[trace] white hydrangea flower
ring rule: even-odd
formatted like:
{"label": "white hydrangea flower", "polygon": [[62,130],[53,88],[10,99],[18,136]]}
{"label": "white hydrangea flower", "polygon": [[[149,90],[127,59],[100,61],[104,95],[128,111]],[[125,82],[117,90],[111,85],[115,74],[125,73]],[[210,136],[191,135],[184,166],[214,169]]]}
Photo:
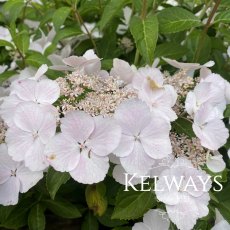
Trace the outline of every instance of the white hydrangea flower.
{"label": "white hydrangea flower", "polygon": [[96,23],[94,22],[92,23],[84,22],[84,27],[82,24],[81,27],[82,32],[86,35],[84,37],[81,35],[79,36],[80,40],[84,40],[84,38],[88,38],[88,34],[85,28],[86,27],[88,31],[94,39],[95,38],[102,38],[103,36],[103,35],[96,26]]}
{"label": "white hydrangea flower", "polygon": [[76,71],[82,74],[92,75],[107,76],[108,76],[108,73],[105,71],[101,70],[101,62],[100,58],[96,55],[92,49],[88,50],[88,52],[87,50],[83,56],[71,56],[63,59],[62,62],[65,64],[59,65],[55,65],[50,67],[51,69],[65,71]]}
{"label": "white hydrangea flower", "polygon": [[61,119],[61,133],[56,135],[49,144],[46,149],[46,155],[51,165],[58,171],[64,172],[65,171],[69,172],[73,179],[81,183],[90,184],[99,182],[103,180],[109,168],[109,160],[108,156],[117,146],[119,142],[121,134],[121,129],[112,118],[103,118],[102,116],[92,117],[84,112],[80,111],[73,111],[68,113],[65,117]]}
{"label": "white hydrangea flower", "polygon": [[217,173],[221,172],[225,169],[226,165],[223,159],[223,157],[218,151],[214,151],[214,155],[210,155],[210,153],[207,157],[206,164],[209,170],[215,173]]}
{"label": "white hydrangea flower", "polygon": [[56,54],[52,54],[48,56],[48,58],[52,63],[54,65],[63,65],[63,59],[69,57],[71,53],[71,47],[68,43],[60,52],[60,55]]}
{"label": "white hydrangea flower", "polygon": [[200,140],[201,141],[201,145],[211,150],[217,150],[225,144],[229,135],[228,130],[225,126],[224,122],[219,118],[219,114],[216,111],[209,103],[204,103],[196,113],[194,117],[193,130],[196,135]]}
{"label": "white hydrangea flower", "polygon": [[191,230],[196,223],[197,219],[203,217],[207,215],[209,211],[208,207],[208,203],[210,199],[208,191],[211,187],[211,183],[210,178],[204,171],[194,168],[190,161],[184,158],[177,158],[170,168],[163,171],[160,176],[155,186],[156,190],[155,190],[157,198],[161,202],[165,203],[167,212],[170,219],[180,230]]}
{"label": "white hydrangea flower", "polygon": [[172,86],[168,85],[164,85],[164,80],[163,75],[158,68],[148,67],[143,67],[138,70],[134,77],[133,83],[133,87],[138,90],[138,97],[145,102],[149,107],[152,113],[157,116],[164,117],[168,121],[173,121],[177,119],[177,115],[172,108],[175,104],[177,99],[177,94],[175,90]]}
{"label": "white hydrangea flower", "polygon": [[10,42],[12,41],[12,38],[10,33],[8,29],[2,26],[0,26],[0,40],[4,40]]}
{"label": "white hydrangea flower", "polygon": [[170,225],[170,220],[169,222],[168,216],[163,210],[159,209],[151,209],[146,213],[145,213],[143,218],[143,222],[137,223],[132,227],[132,230],[150,230],[158,228],[156,229],[158,230],[168,230]]}
{"label": "white hydrangea flower", "polygon": [[8,67],[7,65],[0,65],[0,74],[4,73],[5,71]]}
{"label": "white hydrangea flower", "polygon": [[47,36],[45,35],[43,31],[41,31],[41,36],[42,34],[41,38],[37,39],[38,40],[32,41],[30,43],[29,50],[33,50],[38,52],[42,54],[44,54],[45,50],[51,45],[54,37],[55,37],[56,33],[54,28],[52,28],[52,31],[51,29]]}
{"label": "white hydrangea flower", "polygon": [[210,61],[202,65],[198,63],[189,63],[179,62],[175,60],[167,58],[161,58],[170,65],[176,68],[181,69],[185,71],[186,71],[189,76],[193,76],[195,70],[201,69],[203,68],[212,67],[215,63],[214,61]]}
{"label": "white hydrangea flower", "polygon": [[49,141],[55,134],[56,130],[56,119],[52,113],[47,112],[47,110],[32,102],[25,102],[18,105],[14,115],[14,125],[9,128],[6,133],[6,142],[8,146],[8,151],[10,156],[16,161],[24,161],[26,167],[33,171],[43,170],[48,166],[48,162],[44,154],[44,150],[46,145]]}
{"label": "white hydrangea flower", "polygon": [[121,164],[128,173],[136,173],[139,175],[145,175],[150,169],[153,164],[155,159],[161,159],[169,155],[172,151],[169,135],[170,125],[165,119],[158,117],[152,115],[148,107],[145,103],[135,99],[131,99],[124,102],[120,104],[116,110],[114,116],[120,125],[122,129],[122,136],[118,148],[114,150],[114,154],[120,158]]}
{"label": "white hydrangea flower", "polygon": [[6,144],[1,144],[0,147],[0,204],[6,206],[10,205],[14,205],[18,203],[18,199],[19,193],[23,193],[27,192],[30,188],[37,184],[37,183],[43,176],[43,172],[41,171],[33,172],[28,169],[23,163],[13,161],[9,155],[8,156],[8,152]]}
{"label": "white hydrangea flower", "polygon": [[220,89],[221,89],[224,94],[226,102],[226,104],[230,104],[230,83],[226,80],[223,78],[218,74],[217,74],[212,73],[208,75],[205,78],[201,78],[201,82],[209,82],[214,84],[212,85],[218,85]]}
{"label": "white hydrangea flower", "polygon": [[16,78],[12,83],[10,89],[10,96],[4,99],[4,101],[1,106],[1,110],[0,113],[2,117],[7,124],[9,126],[13,125],[14,112],[17,106],[18,105],[23,102],[35,102],[41,106],[46,107],[47,111],[55,113],[57,112],[55,107],[51,105],[59,98],[60,94],[60,89],[58,83],[52,80],[42,78],[44,74],[48,68],[46,65],[42,65],[38,70],[34,76],[29,78],[25,79]]}
{"label": "white hydrangea flower", "polygon": [[119,24],[117,29],[116,32],[117,34],[121,35],[125,34],[129,27],[131,17],[132,13],[132,9],[130,7],[126,6],[127,7],[123,8],[123,11],[124,19],[121,19],[121,20],[123,24]]}
{"label": "white hydrangea flower", "polygon": [[230,58],[230,45],[227,50],[227,54]]}
{"label": "white hydrangea flower", "polygon": [[213,106],[213,107],[219,115],[220,118],[223,118],[223,113],[226,107],[226,102],[223,90],[222,89],[218,84],[215,84],[211,82],[202,82],[197,85],[196,86],[193,91],[190,91],[187,95],[185,103],[185,108],[188,114],[192,116],[192,118],[204,103],[209,104]]}
{"label": "white hydrangea flower", "polygon": [[116,58],[114,59],[113,60],[113,66],[110,72],[110,75],[115,77],[119,77],[120,80],[125,84],[130,84],[132,82],[134,75],[136,71],[136,69],[134,65],[130,66],[128,62],[122,60],[117,58]]}
{"label": "white hydrangea flower", "polygon": [[211,228],[211,230],[230,230],[230,225],[223,217],[218,210],[219,209],[215,209],[216,214],[216,218],[214,227]]}

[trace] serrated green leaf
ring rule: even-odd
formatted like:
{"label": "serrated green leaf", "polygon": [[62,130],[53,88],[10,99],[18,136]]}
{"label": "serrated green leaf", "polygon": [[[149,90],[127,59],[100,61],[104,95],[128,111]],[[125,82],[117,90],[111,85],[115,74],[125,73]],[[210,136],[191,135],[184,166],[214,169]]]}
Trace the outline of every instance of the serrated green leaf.
{"label": "serrated green leaf", "polygon": [[214,23],[221,23],[219,22],[226,23],[230,23],[230,10],[226,10],[226,11],[221,12],[218,14],[217,15],[214,20]]}
{"label": "serrated green leaf", "polygon": [[78,209],[75,205],[71,203],[66,200],[45,200],[43,201],[42,201],[46,207],[50,210],[55,214],[61,217],[70,219],[74,218],[78,218],[81,217],[81,214]]}
{"label": "serrated green leaf", "polygon": [[169,43],[164,43],[159,45],[156,47],[154,57],[165,57],[173,59],[178,59],[184,56],[187,52],[188,51],[186,47],[180,45],[180,44],[173,42],[167,42]]}
{"label": "serrated green leaf", "polygon": [[110,0],[105,7],[100,21],[99,24],[101,30],[102,30],[106,27],[109,26],[110,21],[121,11],[126,1],[127,0]]}
{"label": "serrated green leaf", "polygon": [[192,122],[191,122],[186,119],[182,117],[178,118],[176,121],[175,120],[172,124],[173,129],[178,133],[181,134],[185,134],[191,138],[196,136],[195,135],[192,128]]}
{"label": "serrated green leaf", "polygon": [[58,31],[62,25],[63,25],[71,10],[71,8],[67,7],[62,7],[58,9],[57,9],[53,15],[53,23],[56,31]]}
{"label": "serrated green leaf", "polygon": [[46,219],[45,221],[44,208],[39,204],[37,204],[31,209],[28,218],[28,225],[30,230],[43,230],[45,229],[45,225]]}
{"label": "serrated green leaf", "polygon": [[152,208],[156,202],[154,194],[152,191],[145,192],[141,191],[135,191],[131,189],[128,191],[124,191],[124,188],[121,188],[116,198],[116,202],[113,214],[112,215],[112,219],[128,220],[135,219],[142,217],[146,211],[147,212],[150,208]]}
{"label": "serrated green leaf", "polygon": [[46,183],[47,189],[52,199],[54,199],[57,192],[61,186],[62,185],[66,183],[70,178],[70,177],[69,173],[64,172],[64,173],[56,171],[52,168],[50,167],[48,170],[46,178]]}
{"label": "serrated green leaf", "polygon": [[176,7],[171,7],[163,10],[158,14],[159,26],[160,32],[165,34],[170,33],[174,33],[190,29],[194,27],[200,26],[202,25],[200,19],[190,12],[182,8]]}
{"label": "serrated green leaf", "polygon": [[134,38],[137,48],[144,59],[147,63],[151,65],[153,62],[154,56],[154,52],[156,45],[158,37],[158,22],[157,17],[153,15],[149,15],[146,19],[142,19],[136,16],[134,16],[131,20],[130,26],[130,30]]}
{"label": "serrated green leaf", "polygon": [[84,218],[83,222],[81,226],[81,230],[97,230],[99,229],[99,225],[97,219],[93,214],[92,212],[88,212]]}

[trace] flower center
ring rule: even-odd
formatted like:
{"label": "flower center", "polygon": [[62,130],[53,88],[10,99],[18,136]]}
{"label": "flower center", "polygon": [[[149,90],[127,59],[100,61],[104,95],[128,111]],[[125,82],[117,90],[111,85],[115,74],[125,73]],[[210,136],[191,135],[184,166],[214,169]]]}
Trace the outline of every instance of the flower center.
{"label": "flower center", "polygon": [[16,177],[17,173],[16,175],[17,170],[18,169],[14,170],[11,170],[11,177]]}

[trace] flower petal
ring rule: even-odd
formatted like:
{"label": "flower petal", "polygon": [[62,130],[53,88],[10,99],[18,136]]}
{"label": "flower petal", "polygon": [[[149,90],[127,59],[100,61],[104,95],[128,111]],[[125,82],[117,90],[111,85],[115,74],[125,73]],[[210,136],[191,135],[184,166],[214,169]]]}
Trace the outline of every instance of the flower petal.
{"label": "flower petal", "polygon": [[63,133],[70,136],[76,140],[78,142],[82,143],[88,139],[90,135],[93,131],[95,126],[93,118],[89,115],[84,112],[80,111],[72,111],[68,113],[64,116],[66,117],[61,119],[61,129]]}
{"label": "flower petal", "polygon": [[19,179],[20,183],[20,192],[23,193],[27,192],[27,191],[35,185],[37,184],[37,182],[43,178],[43,173],[42,171],[34,172],[25,167],[24,164],[21,163],[20,167],[18,167],[17,172],[17,178]]}
{"label": "flower petal", "polygon": [[136,173],[139,175],[146,175],[146,174],[150,169],[153,164],[154,164],[154,160],[147,155],[144,150],[140,142],[136,140],[133,151],[126,157],[124,157],[120,158],[121,164],[127,172],[132,174]]}
{"label": "flower petal", "polygon": [[79,147],[73,138],[70,137],[65,135],[66,134],[61,133],[52,138],[48,145],[47,145],[45,150],[45,154],[47,157],[47,159],[52,167],[58,171],[64,172],[66,171],[68,172],[74,169],[77,165],[80,159],[80,151]]}
{"label": "flower petal", "polygon": [[60,94],[60,89],[58,83],[52,80],[48,79],[44,79],[40,81],[39,81],[36,86],[35,91],[35,97],[36,102],[40,103],[41,104],[52,104],[59,98]]}
{"label": "flower petal", "polygon": [[151,119],[151,115],[148,107],[145,103],[135,99],[131,99],[124,102],[119,105],[114,115],[115,119],[117,120],[120,125],[122,129],[122,133],[124,134],[131,135],[139,135],[139,134],[149,123]]}
{"label": "flower petal", "polygon": [[121,137],[121,130],[120,126],[116,123],[116,121],[111,118],[104,118],[100,116],[96,117],[94,117],[95,127],[94,132],[90,135],[90,139],[86,142],[86,145],[90,147],[95,154],[99,156],[105,156],[113,152],[113,150],[117,147]]}
{"label": "flower petal", "polygon": [[19,189],[20,186],[19,181],[16,177],[10,177],[8,181],[3,184],[0,184],[0,204],[4,205],[2,206],[16,205],[18,203]]}
{"label": "flower petal", "polygon": [[97,182],[103,181],[109,168],[109,158],[107,157],[97,157],[95,154],[91,153],[89,158],[88,152],[84,151],[80,154],[80,159],[78,164],[74,170],[70,171],[70,174],[74,180],[78,181],[79,183],[88,184],[99,183]]}

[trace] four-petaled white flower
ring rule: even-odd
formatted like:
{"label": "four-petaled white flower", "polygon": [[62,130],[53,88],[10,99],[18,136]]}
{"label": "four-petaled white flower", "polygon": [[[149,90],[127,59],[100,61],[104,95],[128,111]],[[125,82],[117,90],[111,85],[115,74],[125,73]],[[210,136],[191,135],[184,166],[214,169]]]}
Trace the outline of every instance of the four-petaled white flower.
{"label": "four-petaled white flower", "polygon": [[54,38],[56,34],[55,30],[53,27],[51,31],[50,29],[50,31],[47,35],[47,37],[42,30],[40,30],[41,32],[41,38],[38,39],[30,42],[29,50],[33,50],[38,52],[42,54],[44,54],[44,53],[49,46],[51,45]]}
{"label": "four-petaled white flower", "polygon": [[99,182],[104,179],[109,168],[109,160],[108,156],[118,145],[121,135],[121,129],[112,118],[104,118],[100,116],[96,117],[92,117],[84,112],[78,111],[68,112],[65,118],[61,118],[61,133],[56,135],[47,146],[46,151],[47,158],[52,166],[57,170],[62,172],[66,171],[69,172],[73,179],[81,183],[90,184]]}
{"label": "four-petaled white flower", "polygon": [[194,132],[201,142],[201,145],[211,150],[217,150],[225,144],[229,135],[228,130],[225,126],[224,122],[219,118],[219,115],[215,109],[208,103],[204,103],[196,113],[194,118],[193,129]]}
{"label": "four-petaled white flower", "polygon": [[214,110],[215,109],[218,113],[220,118],[224,117],[223,116],[223,111],[224,111],[226,107],[226,103],[224,95],[222,88],[217,85],[219,84],[214,84],[210,82],[200,82],[194,89],[194,91],[190,91],[187,95],[185,103],[185,106],[187,113],[193,117],[199,109],[204,103],[212,105]]}
{"label": "four-petaled white flower", "polygon": [[133,82],[133,86],[138,92],[138,97],[146,103],[149,107],[152,113],[158,116],[163,117],[168,121],[173,121],[177,119],[177,114],[173,111],[172,107],[176,104],[177,94],[175,90],[172,86],[163,84],[164,82],[163,76],[159,69],[146,66],[148,67],[143,67],[138,69],[138,70],[134,76]]}
{"label": "four-petaled white flower", "polygon": [[18,203],[19,191],[20,193],[24,193],[26,192],[38,182],[43,176],[43,172],[41,171],[34,172],[29,170],[22,162],[14,162],[8,154],[8,152],[6,144],[1,144],[0,147],[0,204],[6,206],[10,205],[14,205]]}
{"label": "four-petaled white flower", "polygon": [[8,29],[2,26],[0,26],[0,40],[4,40],[8,42],[11,42],[12,40],[11,34],[10,33]]}
{"label": "four-petaled white flower", "polygon": [[125,34],[129,27],[131,17],[132,13],[132,9],[130,7],[126,6],[127,7],[123,8],[123,11],[124,19],[121,19],[121,20],[123,24],[119,24],[116,31],[118,35],[119,34],[121,35]]}
{"label": "four-petaled white flower", "polygon": [[16,161],[24,161],[26,167],[33,171],[44,170],[48,166],[48,162],[44,154],[44,150],[46,145],[49,141],[55,134],[56,130],[56,120],[55,116],[44,108],[32,102],[25,102],[17,106],[14,116],[14,124],[16,125],[10,127],[7,131],[6,136],[6,142],[8,146],[8,151],[10,156]]}
{"label": "four-petaled white flower", "polygon": [[158,117],[152,115],[148,107],[144,102],[135,99],[131,99],[124,102],[119,106],[115,112],[114,116],[120,125],[122,129],[122,136],[118,148],[113,152],[116,156],[120,157],[121,164],[128,173],[136,173],[140,175],[145,175],[149,170],[154,163],[154,159],[161,159],[169,155],[172,151],[169,135],[170,125],[165,119]]}
{"label": "four-petaled white flower", "polygon": [[[230,83],[226,80],[223,78],[218,74],[210,73],[212,74],[210,74],[206,76],[204,77],[206,78],[201,78],[201,82],[209,82],[220,87],[222,91],[222,94],[224,94],[226,100],[226,104],[230,104]],[[209,94],[212,92],[208,92]],[[224,104],[224,99],[223,102]]]}
{"label": "four-petaled white flower", "polygon": [[62,60],[63,64],[61,65],[55,65],[50,67],[51,69],[65,71],[76,71],[82,74],[92,75],[107,76],[108,76],[108,74],[106,71],[102,70],[101,69],[101,62],[100,58],[96,55],[92,49],[87,51],[86,51],[84,55],[82,56],[72,56],[65,58]]}
{"label": "four-petaled white flower", "polygon": [[203,217],[207,215],[209,211],[208,207],[208,203],[210,199],[208,191],[211,187],[211,183],[210,178],[204,171],[194,168],[190,161],[184,158],[177,158],[170,168],[163,171],[159,177],[155,187],[157,187],[156,192],[157,199],[162,202],[166,204],[166,210],[171,221],[181,230],[191,230],[196,223],[197,219]]}
{"label": "four-petaled white flower", "polygon": [[118,77],[122,82],[124,84],[130,84],[132,82],[134,75],[136,71],[135,66],[130,66],[128,62],[122,60],[117,58],[113,59],[113,67],[110,72],[110,75],[114,77]]}
{"label": "four-petaled white flower", "polygon": [[168,230],[170,225],[170,220],[169,222],[168,216],[166,212],[160,209],[151,209],[146,213],[145,213],[143,218],[143,222],[137,223],[132,227],[132,230],[149,230],[153,229],[162,230]]}
{"label": "four-petaled white flower", "polygon": [[12,83],[10,89],[10,96],[5,98],[2,104],[0,113],[3,119],[7,123],[8,127],[13,125],[14,112],[16,108],[16,106],[23,102],[33,102],[38,104],[42,107],[45,107],[47,111],[54,112],[52,113],[56,114],[56,108],[52,104],[59,98],[60,94],[60,89],[58,84],[54,81],[47,79],[42,78],[44,74],[48,68],[46,65],[42,65],[35,74],[27,79],[16,79]]}

